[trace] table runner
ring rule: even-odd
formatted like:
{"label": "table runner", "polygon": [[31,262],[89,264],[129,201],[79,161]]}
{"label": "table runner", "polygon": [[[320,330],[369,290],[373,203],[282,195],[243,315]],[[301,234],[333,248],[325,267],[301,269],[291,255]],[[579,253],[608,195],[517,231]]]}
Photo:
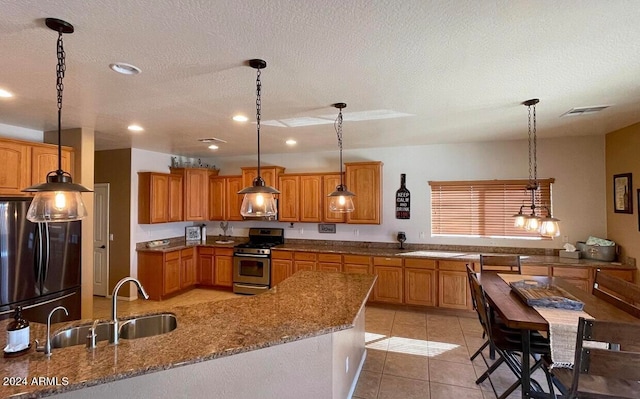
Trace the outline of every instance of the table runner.
{"label": "table runner", "polygon": [[[573,368],[575,357],[575,349],[579,318],[592,319],[594,318],[584,311],[580,311],[532,306],[549,324],[549,338],[550,342],[551,356],[553,363],[551,368]],[[533,278],[533,276],[510,274],[498,274],[499,277],[508,284],[512,282]],[[589,341],[585,341],[583,346],[597,348],[608,348],[607,343]]]}

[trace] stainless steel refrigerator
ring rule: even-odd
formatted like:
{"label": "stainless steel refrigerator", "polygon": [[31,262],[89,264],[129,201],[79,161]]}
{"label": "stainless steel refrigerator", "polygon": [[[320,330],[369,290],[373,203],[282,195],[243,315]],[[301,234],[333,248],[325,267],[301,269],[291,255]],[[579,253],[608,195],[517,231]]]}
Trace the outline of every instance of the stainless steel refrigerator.
{"label": "stainless steel refrigerator", "polygon": [[26,214],[32,198],[12,198],[0,197],[0,320],[11,317],[16,306],[23,306],[23,315],[27,320],[45,323],[49,312],[57,306],[65,306],[69,312],[69,316],[65,316],[63,312],[57,312],[52,318],[52,322],[76,319],[80,319],[81,251],[81,222],[43,223],[32,223],[26,219]]}

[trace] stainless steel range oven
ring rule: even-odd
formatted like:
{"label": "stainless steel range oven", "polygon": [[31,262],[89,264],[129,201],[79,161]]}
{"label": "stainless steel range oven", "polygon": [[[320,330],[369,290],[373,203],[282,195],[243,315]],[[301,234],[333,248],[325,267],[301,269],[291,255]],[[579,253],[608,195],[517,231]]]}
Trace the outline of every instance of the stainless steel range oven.
{"label": "stainless steel range oven", "polygon": [[265,291],[269,289],[271,285],[271,247],[284,243],[284,229],[272,228],[251,228],[249,232],[249,242],[234,247],[233,272],[233,292],[243,294],[257,294]]}

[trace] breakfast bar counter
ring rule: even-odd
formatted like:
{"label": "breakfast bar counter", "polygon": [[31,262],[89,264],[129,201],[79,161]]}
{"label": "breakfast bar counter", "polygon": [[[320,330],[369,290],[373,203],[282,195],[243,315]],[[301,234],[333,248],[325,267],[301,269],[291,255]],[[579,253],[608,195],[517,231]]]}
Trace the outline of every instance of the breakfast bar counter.
{"label": "breakfast bar counter", "polygon": [[[126,392],[147,395],[159,390],[169,395],[172,389],[192,389],[191,396],[218,397],[216,391],[236,397],[248,397],[253,393],[233,391],[233,379],[223,371],[247,369],[246,386],[262,384],[278,386],[278,377],[272,383],[257,380],[275,373],[289,382],[286,389],[295,395],[295,381],[302,378],[298,373],[314,372],[319,381],[309,381],[313,386],[301,387],[313,397],[339,397],[346,394],[364,360],[364,305],[373,287],[376,276],[306,271],[300,272],[263,294],[189,306],[172,308],[170,312],[177,316],[177,329],[166,334],[129,340],[121,339],[117,346],[101,341],[93,351],[80,345],[53,350],[49,358],[33,350],[22,357],[4,358],[0,367],[3,383],[0,389],[0,397],[35,398],[58,394],[68,397],[109,397],[108,392]],[[31,337],[43,342],[45,333],[43,324],[31,323]],[[67,327],[92,322],[85,320],[52,325],[52,333]],[[283,394],[276,389],[263,387],[261,393],[274,389],[273,394],[261,397],[277,397]],[[195,381],[182,381],[178,387],[173,386],[178,379],[202,377]],[[227,378],[224,388],[215,384],[216,378]],[[0,321],[0,328],[5,329],[9,321]],[[6,339],[4,335],[0,342],[4,348]],[[216,371],[217,363],[224,368]],[[345,375],[345,357],[348,369]]]}

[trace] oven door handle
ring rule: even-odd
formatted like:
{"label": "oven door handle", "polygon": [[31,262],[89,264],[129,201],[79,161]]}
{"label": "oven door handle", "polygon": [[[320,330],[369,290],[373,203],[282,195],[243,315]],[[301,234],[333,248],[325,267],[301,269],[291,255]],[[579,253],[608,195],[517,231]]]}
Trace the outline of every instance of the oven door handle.
{"label": "oven door handle", "polygon": [[264,290],[268,290],[270,288],[266,286],[247,285],[242,284],[238,283],[234,283],[234,286],[241,288],[256,289]]}
{"label": "oven door handle", "polygon": [[268,259],[269,257],[269,255],[263,254],[242,254],[238,253],[233,255],[235,256],[233,257],[240,257],[257,258],[261,258]]}

